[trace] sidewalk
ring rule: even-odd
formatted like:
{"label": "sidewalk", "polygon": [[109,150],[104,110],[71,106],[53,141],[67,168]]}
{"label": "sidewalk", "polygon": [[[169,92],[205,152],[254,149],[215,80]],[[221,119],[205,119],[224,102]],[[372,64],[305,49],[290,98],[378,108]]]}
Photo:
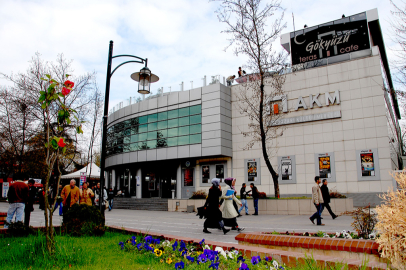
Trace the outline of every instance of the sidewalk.
{"label": "sidewalk", "polygon": [[[114,209],[111,211],[106,211],[106,224],[109,225],[153,232],[193,238],[203,239],[226,243],[237,243],[235,237],[238,233],[235,231],[230,231],[227,235],[223,235],[222,231],[215,229],[209,229],[212,233],[208,234],[202,233],[203,227],[204,219],[199,219],[194,213],[134,210]],[[327,212],[323,213],[323,222],[326,226],[317,226],[310,223],[309,216],[293,215],[270,215],[248,216],[244,215],[236,220],[240,227],[245,227],[245,232],[271,232],[275,231],[280,232],[316,232],[320,230],[327,232],[333,232],[345,230],[353,230],[351,226],[352,220],[351,216],[341,216],[333,221]],[[31,215],[31,226],[44,226],[44,211],[38,209],[38,205],[34,205],[34,211]],[[54,226],[60,225],[62,218],[58,214],[58,209],[54,214]],[[0,205],[0,212],[7,212],[8,208],[8,203],[1,202]]]}

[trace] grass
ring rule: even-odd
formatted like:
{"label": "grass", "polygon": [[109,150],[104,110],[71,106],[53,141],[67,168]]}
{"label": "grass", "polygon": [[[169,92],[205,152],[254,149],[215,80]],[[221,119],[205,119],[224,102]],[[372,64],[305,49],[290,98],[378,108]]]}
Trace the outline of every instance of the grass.
{"label": "grass", "polygon": [[49,257],[43,253],[45,242],[45,238],[43,235],[11,238],[0,238],[0,250],[1,254],[0,269],[152,269],[174,269],[173,264],[169,265],[161,264],[157,259],[152,256],[141,255],[136,253],[122,252],[119,247],[118,243],[129,237],[120,233],[107,232],[103,237],[82,237],[56,236],[57,248],[55,256]]}

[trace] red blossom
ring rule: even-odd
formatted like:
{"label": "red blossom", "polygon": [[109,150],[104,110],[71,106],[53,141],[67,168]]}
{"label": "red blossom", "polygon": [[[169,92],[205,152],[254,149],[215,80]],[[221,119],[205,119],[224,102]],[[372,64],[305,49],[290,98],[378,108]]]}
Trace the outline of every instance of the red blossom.
{"label": "red blossom", "polygon": [[63,138],[60,138],[58,142],[58,146],[62,148],[65,147],[66,143],[65,145]]}
{"label": "red blossom", "polygon": [[68,88],[73,88],[74,86],[74,82],[67,80],[64,82],[64,85]]}
{"label": "red blossom", "polygon": [[65,96],[69,94],[71,90],[71,89],[64,87],[63,87],[61,92],[63,96],[64,95]]}

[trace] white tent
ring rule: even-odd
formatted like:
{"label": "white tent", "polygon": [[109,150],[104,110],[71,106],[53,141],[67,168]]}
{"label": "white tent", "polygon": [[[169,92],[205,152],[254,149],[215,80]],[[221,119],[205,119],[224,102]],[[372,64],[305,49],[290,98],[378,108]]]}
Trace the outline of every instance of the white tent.
{"label": "white tent", "polygon": [[[86,173],[86,177],[87,179],[91,178],[95,178],[100,179],[100,169],[96,164],[92,163],[91,164],[89,163],[86,167],[82,168],[82,169],[72,173],[64,175],[61,176],[62,179],[71,179],[80,178],[82,172]],[[90,167],[91,169],[91,176],[90,173]],[[86,172],[87,170],[87,174]]]}

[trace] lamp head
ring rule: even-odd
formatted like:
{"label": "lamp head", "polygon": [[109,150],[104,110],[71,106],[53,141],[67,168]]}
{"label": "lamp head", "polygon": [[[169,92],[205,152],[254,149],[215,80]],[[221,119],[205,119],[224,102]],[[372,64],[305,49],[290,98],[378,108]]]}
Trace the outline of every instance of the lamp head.
{"label": "lamp head", "polygon": [[139,82],[138,91],[141,94],[149,94],[150,92],[150,84],[158,81],[159,77],[151,73],[150,69],[147,67],[143,67],[140,71],[140,72],[133,73],[131,76],[132,79]]}

